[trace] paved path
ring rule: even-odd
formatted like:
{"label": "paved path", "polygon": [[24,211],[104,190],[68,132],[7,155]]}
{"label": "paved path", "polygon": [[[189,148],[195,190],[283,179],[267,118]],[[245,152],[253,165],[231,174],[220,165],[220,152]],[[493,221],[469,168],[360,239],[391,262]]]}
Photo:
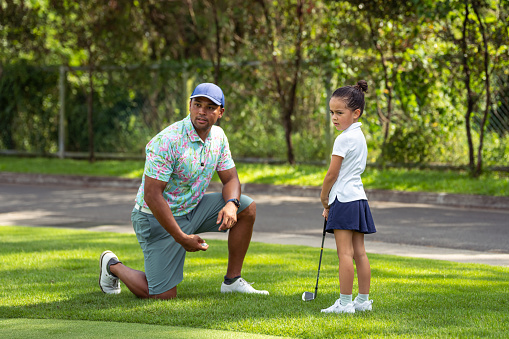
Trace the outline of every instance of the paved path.
{"label": "paved path", "polygon": [[[509,266],[509,210],[490,210],[475,208],[461,208],[424,204],[389,202],[372,199],[370,202],[379,233],[366,237],[367,252],[457,261]],[[132,232],[129,217],[136,188],[119,186],[106,188],[86,187],[79,185],[34,185],[0,184],[0,225],[48,226],[82,228],[99,231]],[[267,189],[262,193],[248,192],[257,202],[258,214],[253,241],[272,243],[314,246],[319,247],[321,242],[322,220],[320,216],[321,208],[317,198],[302,196],[307,194],[297,194],[291,195],[273,191],[266,195]],[[226,235],[210,233],[203,235],[204,239],[226,239]],[[327,235],[325,247],[335,249],[335,244],[331,235]]]}

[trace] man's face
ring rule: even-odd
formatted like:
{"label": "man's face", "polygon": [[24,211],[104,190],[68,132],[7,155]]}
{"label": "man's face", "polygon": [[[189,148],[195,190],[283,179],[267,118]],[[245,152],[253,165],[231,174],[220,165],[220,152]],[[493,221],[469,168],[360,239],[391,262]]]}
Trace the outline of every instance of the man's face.
{"label": "man's face", "polygon": [[193,125],[198,133],[202,138],[207,136],[212,126],[216,123],[218,119],[222,117],[224,110],[221,106],[215,104],[209,99],[205,97],[196,97],[191,99],[189,108],[191,120]]}

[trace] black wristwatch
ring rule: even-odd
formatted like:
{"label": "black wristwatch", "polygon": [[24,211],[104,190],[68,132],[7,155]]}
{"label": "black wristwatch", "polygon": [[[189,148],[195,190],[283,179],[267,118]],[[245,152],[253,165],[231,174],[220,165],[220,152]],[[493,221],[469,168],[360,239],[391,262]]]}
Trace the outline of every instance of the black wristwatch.
{"label": "black wristwatch", "polygon": [[225,203],[232,202],[233,202],[237,208],[240,208],[240,204],[241,205],[239,200],[234,198],[230,199]]}

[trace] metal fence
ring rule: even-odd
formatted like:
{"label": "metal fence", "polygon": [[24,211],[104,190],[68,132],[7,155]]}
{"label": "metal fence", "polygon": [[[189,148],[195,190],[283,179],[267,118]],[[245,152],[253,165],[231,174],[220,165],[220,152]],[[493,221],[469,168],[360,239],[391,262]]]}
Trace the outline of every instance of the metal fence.
{"label": "metal fence", "polygon": [[505,135],[509,133],[509,76],[507,75],[495,77],[495,88],[494,103],[492,107],[491,112],[487,126],[488,131],[497,133],[500,135]]}
{"label": "metal fence", "polygon": [[[155,134],[168,125],[187,116],[188,112],[189,97],[195,85],[201,82],[214,82],[212,66],[203,63],[187,64],[138,65],[126,67],[101,67],[93,70],[93,113],[94,151],[97,158],[143,158],[145,145]],[[89,140],[87,114],[87,98],[90,88],[89,68],[85,67],[61,67],[27,68],[27,79],[16,79],[20,88],[26,88],[26,92],[13,94],[8,101],[10,106],[8,119],[0,119],[0,153],[87,158]],[[261,73],[270,73],[262,69],[269,66],[254,63],[249,65],[237,65],[223,67],[221,86],[226,94],[226,113],[219,123],[226,132],[238,157],[270,159],[276,161],[285,160],[286,149],[279,107],[267,97],[268,85],[258,86],[267,79],[260,78],[257,83],[247,80],[243,71],[245,67],[259,68]],[[310,94],[298,99],[300,114],[296,114],[294,144],[300,161],[321,161],[325,159],[328,132],[324,127],[327,122],[325,90],[326,85],[322,80],[310,78],[300,86]],[[32,91],[42,98],[34,105],[24,106],[25,99],[32,98]],[[33,79],[39,79],[40,86],[27,86]],[[38,116],[45,116],[46,123],[41,125]],[[308,140],[315,140],[311,145]]]}
{"label": "metal fence", "polygon": [[[213,82],[211,65],[201,63],[193,64],[170,63],[165,64],[118,67],[114,66],[97,68],[93,73],[94,94],[93,109],[94,152],[97,158],[122,158],[143,159],[144,148],[149,139],[166,126],[185,117],[188,111],[189,96],[195,85],[204,81]],[[22,154],[87,158],[89,141],[87,115],[87,98],[90,82],[88,67],[54,67],[27,67],[25,76],[18,72],[6,81],[4,71],[0,99],[0,154]],[[286,159],[286,147],[280,115],[280,108],[270,96],[271,87],[265,83],[271,80],[262,76],[254,82],[243,75],[246,67],[257,68],[260,74],[270,74],[269,66],[255,63],[248,65],[232,65],[224,67],[221,84],[227,96],[226,113],[220,124],[225,130],[233,147],[234,156],[238,159],[281,162]],[[329,147],[332,138],[327,109],[327,104],[331,83],[323,71],[310,67],[303,70],[297,113],[293,121],[295,128],[293,139],[298,162],[322,163],[330,157]],[[494,77],[494,100],[486,131],[502,140],[509,140],[509,81],[507,75]],[[490,154],[491,165],[509,166],[509,156],[504,146],[498,146],[496,154]],[[375,126],[368,132],[374,135],[371,139],[372,145],[379,144],[381,139],[378,117],[373,114],[366,116],[368,126]],[[480,112],[474,116],[474,122],[480,123]],[[10,88],[17,88],[16,92],[9,93]]]}

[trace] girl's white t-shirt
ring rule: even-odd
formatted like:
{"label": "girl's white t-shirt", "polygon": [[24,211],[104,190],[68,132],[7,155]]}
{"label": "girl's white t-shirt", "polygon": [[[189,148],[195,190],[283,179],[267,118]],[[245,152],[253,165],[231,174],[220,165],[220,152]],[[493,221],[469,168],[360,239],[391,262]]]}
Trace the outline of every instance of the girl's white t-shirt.
{"label": "girl's white t-shirt", "polygon": [[335,139],[332,155],[342,156],[343,159],[338,178],[332,187],[329,196],[329,206],[333,203],[336,197],[342,203],[358,200],[367,200],[361,179],[361,175],[365,170],[368,152],[365,138],[360,126],[363,125],[359,122],[355,122],[344,131]]}

